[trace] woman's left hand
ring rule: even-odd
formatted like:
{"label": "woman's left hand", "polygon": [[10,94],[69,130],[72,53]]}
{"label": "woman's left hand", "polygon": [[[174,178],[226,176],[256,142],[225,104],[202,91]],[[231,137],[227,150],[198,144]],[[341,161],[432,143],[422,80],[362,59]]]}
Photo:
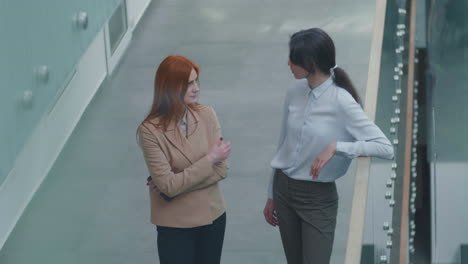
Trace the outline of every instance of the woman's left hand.
{"label": "woman's left hand", "polygon": [[322,169],[335,154],[336,152],[336,142],[333,142],[328,145],[316,158],[312,166],[311,165],[310,175],[314,178],[312,179],[317,179]]}
{"label": "woman's left hand", "polygon": [[151,180],[147,182],[147,186],[149,187],[150,191],[157,193],[160,193],[160,191],[154,184],[152,180]]}

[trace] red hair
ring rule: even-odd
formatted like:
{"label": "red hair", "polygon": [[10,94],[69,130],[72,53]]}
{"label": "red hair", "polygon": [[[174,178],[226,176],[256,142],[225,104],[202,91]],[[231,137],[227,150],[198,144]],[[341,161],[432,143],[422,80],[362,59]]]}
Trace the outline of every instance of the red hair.
{"label": "red hair", "polygon": [[187,105],[184,101],[184,97],[187,91],[189,79],[192,69],[196,71],[198,76],[200,69],[194,62],[187,58],[179,55],[170,55],[163,60],[157,69],[154,84],[154,94],[152,107],[149,113],[142,123],[142,124],[154,118],[159,118],[158,124],[153,124],[158,128],[166,131],[171,122],[176,122],[182,119],[186,110],[190,111],[191,110],[197,111],[200,107],[199,103]]}

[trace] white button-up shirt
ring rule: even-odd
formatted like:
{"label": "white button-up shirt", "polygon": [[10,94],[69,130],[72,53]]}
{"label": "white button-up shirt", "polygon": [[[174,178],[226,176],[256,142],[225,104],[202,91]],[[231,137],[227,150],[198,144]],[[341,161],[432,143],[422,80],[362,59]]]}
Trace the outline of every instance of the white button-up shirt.
{"label": "white button-up shirt", "polygon": [[[291,178],[301,180],[324,182],[332,182],[346,173],[352,159],[359,156],[370,156],[388,159],[393,159],[393,147],[390,142],[380,129],[372,122],[364,112],[362,108],[346,90],[335,85],[332,78],[329,79],[314,89],[310,88],[306,79],[297,80],[288,90],[285,101],[279,144],[275,155],[271,163],[272,169],[280,169]],[[314,180],[310,174],[311,167],[318,155],[332,142],[337,142],[336,155],[323,167],[318,178]],[[272,199],[272,177],[269,188],[268,195]]]}

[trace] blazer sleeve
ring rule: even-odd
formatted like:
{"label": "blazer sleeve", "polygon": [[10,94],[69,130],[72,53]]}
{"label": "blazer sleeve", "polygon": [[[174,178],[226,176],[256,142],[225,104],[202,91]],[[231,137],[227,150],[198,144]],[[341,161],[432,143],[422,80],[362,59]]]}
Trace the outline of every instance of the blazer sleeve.
{"label": "blazer sleeve", "polygon": [[[223,161],[215,164],[214,167],[214,173],[215,179],[221,180],[226,178],[227,176],[228,165],[228,161],[227,159]],[[212,114],[213,120],[212,125],[213,133],[215,141],[219,140],[222,136],[222,133],[220,124],[218,119],[216,113],[212,107],[210,107]]]}
{"label": "blazer sleeve", "polygon": [[153,182],[161,192],[171,198],[183,193],[187,192],[209,179],[215,172],[214,166],[212,164],[205,156],[188,167],[181,172],[177,173],[173,172],[165,154],[164,154],[156,137],[149,129],[142,125],[138,132],[140,145],[142,149],[147,166],[152,177]]}
{"label": "blazer sleeve", "polygon": [[[193,190],[205,188],[214,184],[221,180],[225,179],[227,177],[227,173],[228,165],[227,160],[222,161],[213,165],[213,173],[207,178],[199,184],[195,186]],[[222,136],[220,124],[218,120],[217,116],[213,108],[210,106],[211,114],[211,134],[214,140],[210,140],[211,144],[213,144]]]}
{"label": "blazer sleeve", "polygon": [[[222,161],[213,165],[213,173],[206,178],[201,182],[187,189],[182,193],[184,193],[206,188],[215,184],[227,177],[227,173],[228,165],[227,160]],[[214,144],[222,136],[220,124],[218,120],[217,116],[213,108],[210,106],[210,122],[209,120],[210,128],[210,136],[213,138],[210,140],[210,144]]]}

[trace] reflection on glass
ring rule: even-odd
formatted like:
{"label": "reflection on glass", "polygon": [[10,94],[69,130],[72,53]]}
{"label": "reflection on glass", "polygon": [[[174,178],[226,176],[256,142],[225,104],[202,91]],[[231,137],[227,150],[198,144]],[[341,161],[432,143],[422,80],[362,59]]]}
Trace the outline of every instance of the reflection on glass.
{"label": "reflection on glass", "polygon": [[[432,262],[443,263],[457,262],[461,257],[461,246],[468,243],[468,212],[466,190],[467,183],[466,174],[468,167],[468,145],[465,140],[468,133],[468,111],[465,106],[468,101],[467,77],[468,67],[468,19],[466,15],[468,8],[468,1],[431,1],[430,11],[428,21],[428,68],[430,84],[427,97],[427,116],[430,116],[427,128],[429,132],[427,157],[431,165],[430,169],[432,202],[430,219],[432,236],[431,243]],[[456,208],[460,208],[459,212],[455,214]]]}
{"label": "reflection on glass", "polygon": [[125,1],[124,0],[117,8],[114,13],[111,17],[109,21],[109,34],[110,46],[112,54],[114,53],[125,33],[127,30],[127,21],[126,14]]}

